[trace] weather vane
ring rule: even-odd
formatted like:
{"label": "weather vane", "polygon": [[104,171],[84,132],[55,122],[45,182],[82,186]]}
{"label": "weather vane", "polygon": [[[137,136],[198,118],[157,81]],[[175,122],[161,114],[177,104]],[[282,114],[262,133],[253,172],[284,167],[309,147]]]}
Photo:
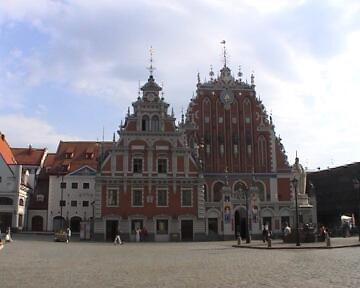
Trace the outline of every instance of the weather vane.
{"label": "weather vane", "polygon": [[150,54],[150,67],[149,65],[148,69],[150,73],[150,76],[153,76],[153,72],[155,69],[155,67],[153,67],[153,58],[154,48],[153,50],[152,45],[149,50]]}
{"label": "weather vane", "polygon": [[226,45],[225,47],[226,42],[227,41],[223,40],[219,43],[223,44],[223,51],[224,63],[224,67],[226,67],[226,58],[227,54],[226,49]]}

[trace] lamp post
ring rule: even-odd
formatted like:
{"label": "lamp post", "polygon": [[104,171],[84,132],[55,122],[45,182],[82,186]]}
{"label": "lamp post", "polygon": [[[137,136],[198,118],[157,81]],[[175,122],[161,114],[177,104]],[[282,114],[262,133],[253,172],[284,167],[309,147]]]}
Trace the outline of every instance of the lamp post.
{"label": "lamp post", "polygon": [[92,210],[92,216],[91,231],[91,237],[93,241],[95,239],[94,234],[94,225],[95,221],[94,216],[94,212],[95,200],[91,202]]}
{"label": "lamp post", "polygon": [[295,200],[296,218],[296,246],[300,246],[299,228],[299,224],[298,209],[297,194],[297,190],[298,180],[294,177],[291,181],[292,184],[294,188]]}
{"label": "lamp post", "polygon": [[355,189],[359,190],[356,192],[358,192],[358,196],[359,204],[358,202],[359,207],[358,222],[357,227],[358,225],[359,242],[360,240],[360,184],[359,180],[355,177],[353,180],[353,185],[354,189]]}

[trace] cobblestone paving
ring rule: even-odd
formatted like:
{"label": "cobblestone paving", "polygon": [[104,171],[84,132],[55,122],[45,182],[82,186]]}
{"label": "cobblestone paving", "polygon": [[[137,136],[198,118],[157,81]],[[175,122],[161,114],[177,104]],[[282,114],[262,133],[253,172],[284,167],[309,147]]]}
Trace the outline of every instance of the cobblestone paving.
{"label": "cobblestone paving", "polygon": [[56,243],[49,236],[20,236],[0,251],[0,287],[148,287],[297,287],[301,288],[320,287],[360,287],[360,247],[325,250],[260,250],[232,248],[233,242],[179,243],[126,243],[120,246],[115,246],[110,243],[88,243],[84,242]]}

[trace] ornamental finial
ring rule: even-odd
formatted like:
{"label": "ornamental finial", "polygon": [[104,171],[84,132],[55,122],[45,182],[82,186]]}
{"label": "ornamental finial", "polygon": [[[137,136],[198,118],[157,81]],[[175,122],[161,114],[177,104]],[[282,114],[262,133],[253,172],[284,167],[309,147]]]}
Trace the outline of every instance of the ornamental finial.
{"label": "ornamental finial", "polygon": [[153,75],[153,71],[155,70],[155,67],[153,67],[153,56],[154,50],[151,45],[149,50],[150,54],[150,66],[146,69],[148,69],[150,73],[150,77],[154,76]]}
{"label": "ornamental finial", "polygon": [[223,53],[224,63],[224,67],[226,67],[227,57],[227,53],[225,43],[226,45],[226,41],[224,40],[223,40],[219,43],[223,44]]}

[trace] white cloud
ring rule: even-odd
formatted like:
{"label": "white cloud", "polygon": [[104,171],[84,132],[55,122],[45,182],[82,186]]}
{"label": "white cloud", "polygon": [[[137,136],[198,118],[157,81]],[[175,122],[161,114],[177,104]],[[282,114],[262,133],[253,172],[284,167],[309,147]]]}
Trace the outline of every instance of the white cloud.
{"label": "white cloud", "polygon": [[0,123],[1,131],[6,137],[7,141],[11,147],[26,147],[30,144],[34,147],[47,147],[50,152],[55,152],[58,144],[60,140],[69,140],[67,141],[76,140],[82,140],[75,137],[64,134],[58,133],[55,128],[51,126],[47,123],[40,119],[33,117],[28,117],[21,114],[10,114],[6,115],[0,115]]}

